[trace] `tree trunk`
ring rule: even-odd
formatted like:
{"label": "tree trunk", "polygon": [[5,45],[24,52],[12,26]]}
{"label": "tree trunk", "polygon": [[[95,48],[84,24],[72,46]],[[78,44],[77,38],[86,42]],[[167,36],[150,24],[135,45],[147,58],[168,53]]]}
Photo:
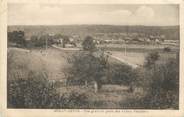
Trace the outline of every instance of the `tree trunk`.
{"label": "tree trunk", "polygon": [[86,80],[85,82],[85,87],[89,86],[88,85],[88,82]]}
{"label": "tree trunk", "polygon": [[94,92],[97,93],[98,91],[98,87],[99,89],[98,84],[95,80],[94,83]]}
{"label": "tree trunk", "polygon": [[102,86],[102,84],[96,81],[94,81],[93,85],[94,83],[94,90],[96,94],[101,88]]}
{"label": "tree trunk", "polygon": [[132,83],[129,88],[129,92],[132,93],[133,93],[134,89]]}
{"label": "tree trunk", "polygon": [[65,43],[63,41],[63,48],[65,48]]}

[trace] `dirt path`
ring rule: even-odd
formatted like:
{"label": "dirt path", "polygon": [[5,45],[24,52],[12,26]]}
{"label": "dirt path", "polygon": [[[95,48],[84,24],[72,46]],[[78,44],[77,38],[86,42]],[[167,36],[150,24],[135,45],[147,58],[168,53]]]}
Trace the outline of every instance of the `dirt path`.
{"label": "dirt path", "polygon": [[[133,66],[131,67],[136,68],[139,66],[136,64],[132,63],[129,61],[124,59],[110,54],[106,52],[105,53],[105,54],[112,58],[117,60],[128,65]],[[60,50],[67,51],[78,51],[81,49],[77,48],[62,48],[55,45],[51,46],[53,47]]]}
{"label": "dirt path", "polygon": [[126,60],[122,58],[112,55],[108,53],[104,53],[107,55],[112,58],[117,60],[130,66],[134,68],[137,68],[139,66]]}

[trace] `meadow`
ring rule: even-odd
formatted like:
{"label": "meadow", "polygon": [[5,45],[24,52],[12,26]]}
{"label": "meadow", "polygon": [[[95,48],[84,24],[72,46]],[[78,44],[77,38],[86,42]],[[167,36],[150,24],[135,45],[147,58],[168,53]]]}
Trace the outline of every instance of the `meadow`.
{"label": "meadow", "polygon": [[129,52],[142,52],[146,53],[144,52],[158,51],[162,52],[165,47],[167,47],[171,48],[172,52],[176,52],[179,51],[179,45],[177,46],[164,45],[158,44],[144,44],[146,45],[142,44],[125,44],[127,45],[123,44],[101,44],[96,47],[109,51],[120,51],[124,52],[125,50]]}

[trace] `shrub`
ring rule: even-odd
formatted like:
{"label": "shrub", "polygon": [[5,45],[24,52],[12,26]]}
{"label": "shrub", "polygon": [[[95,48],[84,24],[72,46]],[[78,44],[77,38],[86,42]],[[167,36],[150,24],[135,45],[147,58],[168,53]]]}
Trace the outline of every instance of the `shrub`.
{"label": "shrub", "polygon": [[165,52],[171,52],[171,48],[170,47],[166,47],[162,50]]}
{"label": "shrub", "polygon": [[150,91],[147,96],[147,97],[144,98],[149,98],[150,102],[148,106],[152,107],[161,108],[178,108],[179,94],[179,65],[176,59],[172,59],[174,60],[170,60],[166,63],[162,65],[158,65],[156,68],[152,69],[153,74],[151,77],[151,81],[152,79],[149,90]]}
{"label": "shrub", "polygon": [[88,82],[97,82],[98,88],[102,87],[101,86],[101,83],[103,79],[103,76],[105,76],[107,65],[106,67],[107,59],[102,53],[99,52],[99,51],[91,53],[90,52],[86,52],[82,51],[83,52],[75,53],[74,56],[72,58],[74,59],[70,61],[71,65],[71,67],[67,70],[68,78],[68,82],[72,84],[73,83],[79,84],[80,85],[84,84]]}
{"label": "shrub", "polygon": [[143,87],[144,91],[144,95],[139,98],[139,96],[135,95],[134,97],[130,98],[126,101],[120,102],[120,105],[125,107],[128,108],[133,108],[156,109],[178,109],[179,103],[179,64],[178,59],[171,59],[166,62],[167,63],[159,64],[155,64],[154,67],[150,68],[148,68],[138,69],[138,74],[139,72],[136,82],[137,86],[139,86]]}
{"label": "shrub", "polygon": [[45,74],[37,73],[30,71],[27,79],[23,79],[9,80],[8,83],[8,103],[9,107],[16,108],[49,108],[49,107],[52,103],[53,97],[58,95],[56,95],[56,91],[52,85],[48,83],[47,75]]}
{"label": "shrub", "polygon": [[[133,84],[134,86],[137,81],[138,77],[138,72],[130,66],[125,64],[112,64],[110,67],[109,73],[110,71],[108,78],[109,76],[109,83],[112,84],[116,84],[130,86],[132,88],[133,88]],[[133,92],[133,89],[131,89],[132,90]]]}
{"label": "shrub", "polygon": [[8,107],[11,108],[83,108],[87,107],[88,103],[87,99],[89,98],[83,93],[73,92],[72,92],[68,94],[69,93],[67,93],[60,95],[56,88],[54,84],[48,82],[47,75],[45,74],[38,74],[34,72],[30,72],[29,74],[29,78],[27,79],[20,79],[9,81],[8,82]]}
{"label": "shrub", "polygon": [[84,50],[90,51],[94,51],[96,49],[96,45],[95,45],[93,37],[89,36],[87,36],[84,40],[82,44]]}
{"label": "shrub", "polygon": [[160,56],[158,52],[151,52],[151,54],[150,52],[146,58],[146,60],[144,66],[149,69],[151,69],[155,64],[158,59],[159,61]]}
{"label": "shrub", "polygon": [[70,108],[72,109],[87,108],[89,107],[89,103],[87,95],[84,93],[74,92],[74,91],[72,92],[63,94],[60,99],[61,100],[60,103],[61,104],[60,108],[70,109]]}
{"label": "shrub", "polygon": [[144,71],[144,79],[146,79],[150,82],[147,82],[146,86],[142,85],[144,87],[145,91],[145,96],[140,99],[136,98],[129,99],[128,101],[122,103],[122,105],[126,105],[128,106],[133,105],[133,107],[143,108],[150,109],[166,109],[170,108],[174,109],[178,109],[179,103],[179,67],[178,60],[174,59],[168,61],[164,64],[156,65],[151,69]]}
{"label": "shrub", "polygon": [[[34,64],[33,60],[38,60],[38,58],[27,56],[28,55],[23,52],[19,51],[21,52],[10,51],[9,53],[8,51],[8,66],[7,64],[8,69],[7,78],[8,78],[7,83],[7,102],[8,108],[81,108],[86,107],[88,103],[87,101],[88,97],[84,94],[83,93],[73,92],[69,94],[68,93],[64,94],[61,95],[57,88],[57,82],[55,83],[49,82],[48,73],[45,68],[43,59],[39,61],[35,63]],[[30,62],[32,66],[30,66]],[[30,68],[33,67],[34,65],[34,68]],[[30,59],[27,58],[32,58]],[[40,67],[39,69],[37,68]]]}
{"label": "shrub", "polygon": [[18,47],[25,47],[26,46],[26,42],[25,35],[24,31],[14,31],[12,32],[8,32],[8,36],[7,34],[8,38],[8,42],[12,42],[17,44],[15,45]]}

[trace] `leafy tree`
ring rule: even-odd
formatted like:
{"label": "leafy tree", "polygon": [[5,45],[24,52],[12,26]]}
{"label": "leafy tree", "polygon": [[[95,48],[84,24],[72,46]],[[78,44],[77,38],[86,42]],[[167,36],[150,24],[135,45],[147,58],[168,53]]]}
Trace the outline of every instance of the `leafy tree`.
{"label": "leafy tree", "polygon": [[27,46],[28,48],[32,48],[36,46],[34,45],[36,45],[38,41],[38,37],[35,35],[31,36],[31,38],[28,42],[27,40]]}
{"label": "leafy tree", "polygon": [[60,34],[56,34],[52,37],[55,39],[63,38],[62,37],[62,35]]}
{"label": "leafy tree", "polygon": [[49,81],[47,77],[48,77],[46,73],[39,73],[31,71],[30,71],[28,75],[28,78],[21,79],[21,78],[14,80],[8,80],[7,86],[8,96],[8,107],[11,108],[42,108],[40,109],[49,108],[74,108],[84,108],[88,106],[88,97],[83,93],[75,92],[65,93],[61,95],[57,90],[55,84],[50,82]]}
{"label": "leafy tree", "polygon": [[166,47],[162,50],[165,52],[171,52],[171,48],[170,47]]}
{"label": "leafy tree", "polygon": [[151,52],[151,54],[150,52],[146,58],[145,67],[149,69],[153,67],[155,64],[158,59],[159,61],[160,56],[158,52]]}
{"label": "leafy tree", "polygon": [[32,46],[37,47],[45,47],[47,43],[47,46],[51,46],[53,43],[53,37],[48,35],[43,35],[39,37],[35,35],[34,34],[31,38],[31,39],[28,44],[29,46],[34,47]]}
{"label": "leafy tree", "polygon": [[133,92],[133,89],[134,85],[137,81],[135,80],[137,80],[139,76],[138,77],[138,73],[137,71],[133,69],[129,66],[125,64],[112,64],[110,67],[110,71],[109,69],[110,74],[109,74],[110,76],[109,83],[123,85],[129,86],[130,87],[130,91]]}
{"label": "leafy tree", "polygon": [[152,72],[152,75],[151,75],[147,77],[151,77],[150,81],[151,80],[148,94],[147,95],[145,98],[145,100],[150,100],[148,106],[152,108],[178,108],[179,100],[179,65],[176,59],[171,59],[173,60],[169,60],[164,64],[154,66],[157,67],[148,72]]}
{"label": "leafy tree", "polygon": [[72,67],[68,70],[69,72],[69,77],[68,81],[71,82],[77,82],[85,84],[87,84],[87,82],[93,82],[96,90],[101,88],[102,84],[102,77],[105,75],[106,71],[105,72],[106,68],[107,58],[102,51],[94,51],[96,47],[95,48],[95,43],[93,42],[93,38],[89,36],[87,36],[83,42],[82,45],[83,45],[83,49],[87,51],[80,52],[74,55],[73,58],[72,62],[70,61],[72,65]]}
{"label": "leafy tree", "polygon": [[76,54],[72,56],[73,60],[70,61],[70,62],[72,66],[68,70],[69,77],[68,78],[68,82],[77,82],[81,85],[86,83],[87,82],[92,82],[96,83],[93,85],[97,85],[97,89],[100,89],[102,85],[103,76],[107,75],[106,74],[107,66],[107,58],[102,54],[99,55],[101,56],[97,56],[93,53],[92,55],[90,52],[81,52]]}
{"label": "leafy tree", "polygon": [[95,46],[94,40],[91,36],[87,36],[84,40],[82,44],[84,50],[89,51],[94,51],[96,48],[96,44]]}
{"label": "leafy tree", "polygon": [[65,48],[65,46],[69,41],[69,37],[67,36],[62,36],[63,40],[63,48]]}
{"label": "leafy tree", "polygon": [[154,64],[156,65],[148,70],[147,69],[147,68],[144,69],[143,67],[143,73],[138,81],[135,82],[139,82],[139,86],[140,86],[144,89],[144,93],[143,97],[140,97],[136,96],[131,99],[131,98],[125,102],[122,102],[122,105],[128,107],[128,108],[132,108],[132,106],[135,108],[155,109],[178,109],[179,105],[179,64],[178,59],[170,59],[172,60],[167,60],[166,63],[158,64]]}
{"label": "leafy tree", "polygon": [[17,46],[25,47],[26,45],[26,43],[24,31],[14,31],[12,32],[8,32],[8,41],[13,42],[17,44]]}

